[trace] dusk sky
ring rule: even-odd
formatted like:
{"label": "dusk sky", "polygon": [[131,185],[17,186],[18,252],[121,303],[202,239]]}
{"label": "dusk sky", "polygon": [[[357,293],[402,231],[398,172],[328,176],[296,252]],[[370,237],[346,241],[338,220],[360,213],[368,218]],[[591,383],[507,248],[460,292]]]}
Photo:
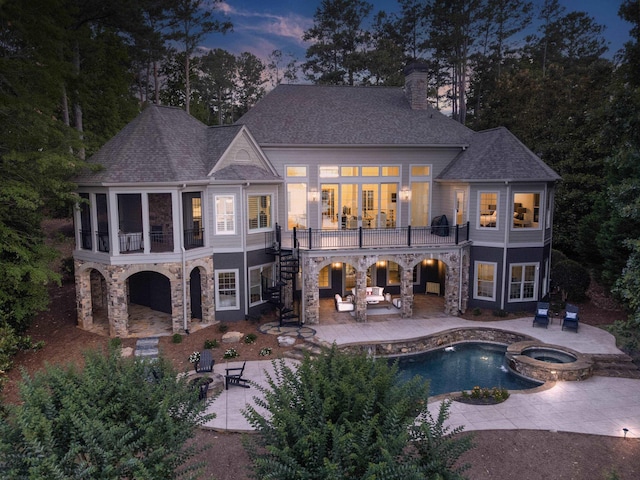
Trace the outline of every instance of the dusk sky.
{"label": "dusk sky", "polygon": [[[314,13],[321,0],[226,0],[219,8],[225,10],[234,25],[234,31],[225,35],[216,34],[210,37],[202,46],[207,49],[214,48],[222,48],[236,55],[245,51],[252,53],[264,60],[274,49],[279,49],[286,53],[291,53],[300,61],[304,61],[307,45],[302,40],[303,33],[312,26]],[[607,56],[611,58],[629,37],[630,24],[621,20],[617,14],[621,0],[560,0],[560,4],[566,7],[567,11],[584,11],[595,18],[596,22],[606,26],[605,35],[610,42],[610,50]],[[374,6],[374,12],[381,10],[389,12],[396,11],[398,3],[394,0],[369,0]],[[534,4],[541,5],[543,0],[534,0]]]}

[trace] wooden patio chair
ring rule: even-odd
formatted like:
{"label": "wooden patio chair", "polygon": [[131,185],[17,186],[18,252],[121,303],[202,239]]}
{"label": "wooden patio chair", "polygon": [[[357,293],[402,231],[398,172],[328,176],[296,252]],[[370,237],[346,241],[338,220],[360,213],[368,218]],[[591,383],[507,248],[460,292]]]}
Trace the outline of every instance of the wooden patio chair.
{"label": "wooden patio chair", "polygon": [[547,302],[537,302],[536,312],[534,316],[532,327],[535,327],[536,325],[543,326],[546,328],[548,327],[550,321],[549,314],[549,310],[550,304]]}
{"label": "wooden patio chair", "polygon": [[225,389],[229,390],[228,389],[230,385],[236,385],[245,388],[251,388],[248,384],[248,380],[243,378],[242,377],[246,363],[246,360],[241,367],[227,368],[225,376]]}
{"label": "wooden patio chair", "polygon": [[199,373],[204,372],[212,372],[215,362],[212,356],[211,351],[207,349],[200,352],[200,360],[196,363],[195,367],[195,371]]}

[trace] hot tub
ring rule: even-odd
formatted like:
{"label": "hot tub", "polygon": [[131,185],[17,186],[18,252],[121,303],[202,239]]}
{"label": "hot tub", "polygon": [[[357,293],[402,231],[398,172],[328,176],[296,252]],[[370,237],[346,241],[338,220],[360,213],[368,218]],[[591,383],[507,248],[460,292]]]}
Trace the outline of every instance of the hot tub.
{"label": "hot tub", "polygon": [[526,377],[542,381],[553,381],[557,380],[568,381],[583,380],[591,376],[593,369],[593,365],[590,358],[566,347],[541,343],[536,341],[524,341],[511,344],[507,349],[506,357],[509,368]]}

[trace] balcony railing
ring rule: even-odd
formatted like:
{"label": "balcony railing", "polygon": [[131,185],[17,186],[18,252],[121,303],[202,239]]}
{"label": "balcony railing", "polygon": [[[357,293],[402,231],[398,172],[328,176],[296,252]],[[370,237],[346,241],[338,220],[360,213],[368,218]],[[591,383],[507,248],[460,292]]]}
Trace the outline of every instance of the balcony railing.
{"label": "balcony railing", "polygon": [[184,243],[185,249],[189,249],[201,247],[204,245],[204,229],[200,228],[193,229],[184,229]]}
{"label": "balcony railing", "polygon": [[336,230],[308,229],[300,230],[294,229],[290,236],[283,233],[280,226],[276,226],[276,232],[273,232],[273,238],[268,238],[267,242],[269,246],[275,243],[288,249],[296,242],[301,249],[312,250],[347,249],[359,248],[397,247],[448,245],[455,245],[469,240],[469,223],[464,225],[419,227],[406,227],[383,229],[376,229],[362,228],[346,230]]}

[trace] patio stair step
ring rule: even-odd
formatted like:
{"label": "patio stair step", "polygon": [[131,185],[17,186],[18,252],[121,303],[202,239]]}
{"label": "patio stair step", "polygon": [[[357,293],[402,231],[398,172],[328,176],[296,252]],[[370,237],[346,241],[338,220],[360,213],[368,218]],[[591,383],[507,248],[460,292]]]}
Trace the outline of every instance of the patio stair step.
{"label": "patio stair step", "polygon": [[285,352],[284,354],[286,357],[301,360],[304,358],[305,354],[309,354],[312,358],[321,354],[323,350],[320,346],[312,344],[312,343],[307,341],[307,342],[299,344],[294,345],[293,349]]}
{"label": "patio stair step", "polygon": [[633,362],[632,358],[626,355],[591,355],[592,359],[594,363],[593,368],[593,375],[613,377],[635,378],[640,379],[640,368],[635,364]]}
{"label": "patio stair step", "polygon": [[158,357],[159,351],[158,349],[159,337],[148,337],[144,338],[137,339],[134,355],[138,357],[143,357],[149,359],[154,359]]}

